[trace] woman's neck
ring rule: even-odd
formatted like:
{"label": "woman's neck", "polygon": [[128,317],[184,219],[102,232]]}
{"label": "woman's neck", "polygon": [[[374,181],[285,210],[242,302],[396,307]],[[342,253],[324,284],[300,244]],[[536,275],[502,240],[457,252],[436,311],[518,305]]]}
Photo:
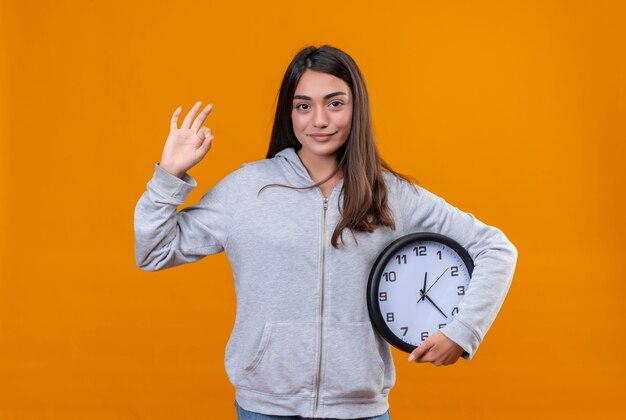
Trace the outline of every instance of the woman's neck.
{"label": "woman's neck", "polygon": [[[335,171],[338,165],[336,155],[326,156],[321,156],[309,154],[300,149],[297,154],[310,176],[312,180],[316,183],[325,179]],[[339,170],[332,178],[320,186],[325,198],[335,185],[342,179],[343,175]]]}

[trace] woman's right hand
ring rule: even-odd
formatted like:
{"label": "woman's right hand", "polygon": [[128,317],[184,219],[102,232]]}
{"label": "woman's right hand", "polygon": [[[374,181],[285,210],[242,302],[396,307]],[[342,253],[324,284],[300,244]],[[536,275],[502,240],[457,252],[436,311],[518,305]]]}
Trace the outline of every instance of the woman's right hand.
{"label": "woman's right hand", "polygon": [[194,120],[194,116],[203,102],[198,101],[189,112],[186,116],[180,128],[178,128],[178,118],[183,108],[179,106],[174,112],[171,119],[170,132],[166,141],[159,165],[165,170],[171,174],[180,178],[191,168],[201,161],[209,150],[213,139],[211,129],[202,125],[205,120],[212,109],[212,104],[208,104]]}

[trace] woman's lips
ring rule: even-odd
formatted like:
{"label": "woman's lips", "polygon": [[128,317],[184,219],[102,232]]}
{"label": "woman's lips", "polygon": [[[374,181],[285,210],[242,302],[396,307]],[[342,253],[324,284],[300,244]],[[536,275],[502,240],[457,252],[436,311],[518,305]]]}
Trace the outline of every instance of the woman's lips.
{"label": "woman's lips", "polygon": [[319,134],[319,133],[317,134],[309,134],[310,137],[312,137],[317,140],[325,140],[329,138],[335,134],[336,133],[323,134]]}

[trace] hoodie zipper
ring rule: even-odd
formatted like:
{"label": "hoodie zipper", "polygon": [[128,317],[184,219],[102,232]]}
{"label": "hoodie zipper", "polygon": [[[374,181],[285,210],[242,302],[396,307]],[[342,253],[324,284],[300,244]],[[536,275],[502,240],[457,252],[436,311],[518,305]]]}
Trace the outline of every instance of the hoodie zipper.
{"label": "hoodie zipper", "polygon": [[321,277],[320,315],[320,339],[318,351],[318,364],[316,384],[316,388],[314,412],[314,417],[317,417],[318,411],[320,387],[321,375],[322,353],[323,332],[324,302],[324,275],[325,271],[326,229],[326,214],[328,206],[328,198],[324,197],[323,204],[323,219],[322,242],[321,240],[322,248]]}

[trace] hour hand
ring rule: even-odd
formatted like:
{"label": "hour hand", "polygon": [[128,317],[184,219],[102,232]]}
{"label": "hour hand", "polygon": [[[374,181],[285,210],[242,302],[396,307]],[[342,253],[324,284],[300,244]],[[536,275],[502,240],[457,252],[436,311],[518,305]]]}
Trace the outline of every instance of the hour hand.
{"label": "hour hand", "polygon": [[426,292],[427,276],[427,272],[425,272],[423,287],[424,288],[420,290],[420,294],[421,296],[419,300],[417,301],[418,303],[423,300]]}

